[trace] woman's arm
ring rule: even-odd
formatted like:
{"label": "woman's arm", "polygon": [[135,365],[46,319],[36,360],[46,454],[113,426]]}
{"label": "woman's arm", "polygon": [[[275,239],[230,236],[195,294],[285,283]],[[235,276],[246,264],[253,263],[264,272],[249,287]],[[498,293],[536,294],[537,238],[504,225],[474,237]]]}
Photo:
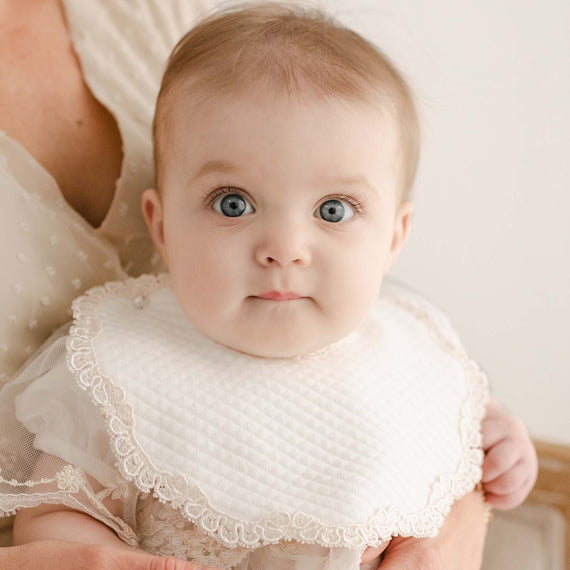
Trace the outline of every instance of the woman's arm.
{"label": "woman's arm", "polygon": [[392,539],[385,551],[383,560],[379,570],[479,570],[482,563],[483,550],[488,520],[488,510],[485,506],[482,493],[478,491],[473,491],[454,504],[437,536],[432,538],[408,538],[396,537]]}
{"label": "woman's arm", "polygon": [[125,544],[110,528],[86,514],[60,505],[43,505],[19,511],[14,522],[14,541],[15,547],[0,549],[0,570],[6,570],[16,568],[20,570],[33,570],[40,568],[63,570],[217,570],[209,567],[200,566],[171,557],[156,557]]}
{"label": "woman's arm", "polygon": [[96,544],[88,544],[50,540],[29,543],[19,546],[0,548],[0,570],[36,570],[40,569],[47,570],[217,570],[209,567],[200,566],[171,557],[163,557],[153,556],[145,552],[113,546]]}

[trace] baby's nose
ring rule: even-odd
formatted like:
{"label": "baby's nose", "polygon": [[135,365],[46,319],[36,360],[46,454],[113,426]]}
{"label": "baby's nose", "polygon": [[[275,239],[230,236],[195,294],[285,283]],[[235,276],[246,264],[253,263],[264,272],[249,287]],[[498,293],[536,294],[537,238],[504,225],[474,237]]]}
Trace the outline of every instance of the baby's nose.
{"label": "baby's nose", "polygon": [[304,234],[300,228],[290,225],[281,224],[280,226],[274,225],[266,231],[256,247],[255,256],[257,262],[265,266],[274,265],[286,266],[292,264],[300,266],[310,265],[311,259],[310,249]]}

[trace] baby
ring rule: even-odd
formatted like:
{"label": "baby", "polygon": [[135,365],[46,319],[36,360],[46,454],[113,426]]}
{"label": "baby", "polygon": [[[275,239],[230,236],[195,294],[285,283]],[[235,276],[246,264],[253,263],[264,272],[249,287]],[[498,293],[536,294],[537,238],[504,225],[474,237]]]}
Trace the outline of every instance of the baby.
{"label": "baby", "polygon": [[357,569],[366,546],[377,548],[367,568],[378,568],[378,555],[392,536],[430,536],[437,532],[453,501],[472,490],[481,477],[481,462],[490,503],[509,508],[525,499],[536,476],[535,457],[526,431],[491,404],[479,438],[487,388],[483,374],[467,357],[444,317],[424,301],[406,292],[378,298],[383,278],[397,258],[408,235],[413,208],[411,194],[419,153],[418,119],[409,87],[388,60],[367,41],[320,14],[274,4],[230,10],[208,18],[185,36],[171,55],[158,100],[154,126],[157,187],[143,193],[142,208],[151,236],[168,269],[168,276],[147,276],[94,289],[74,303],[74,325],[68,335],[59,335],[0,395],[1,433],[10,433],[0,467],[0,516],[28,506],[16,516],[16,543],[56,538],[89,542],[117,542],[218,567],[246,570],[310,568],[336,570]]}

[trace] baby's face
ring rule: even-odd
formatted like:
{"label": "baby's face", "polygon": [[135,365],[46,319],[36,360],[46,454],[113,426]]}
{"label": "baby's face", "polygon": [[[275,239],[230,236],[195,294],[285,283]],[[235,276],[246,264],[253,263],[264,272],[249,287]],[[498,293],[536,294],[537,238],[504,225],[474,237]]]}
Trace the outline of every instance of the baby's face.
{"label": "baby's face", "polygon": [[312,352],[345,337],[363,321],[377,298],[383,276],[395,259],[406,236],[412,204],[397,204],[396,191],[400,161],[397,157],[397,131],[392,121],[364,104],[333,101],[294,102],[285,97],[254,94],[223,98],[217,97],[193,110],[182,96],[177,96],[171,114],[173,127],[168,147],[169,157],[160,199],[152,189],[143,196],[143,210],[154,240],[169,269],[175,294],[190,322],[206,336],[219,343],[249,354],[266,357],[288,357]]}

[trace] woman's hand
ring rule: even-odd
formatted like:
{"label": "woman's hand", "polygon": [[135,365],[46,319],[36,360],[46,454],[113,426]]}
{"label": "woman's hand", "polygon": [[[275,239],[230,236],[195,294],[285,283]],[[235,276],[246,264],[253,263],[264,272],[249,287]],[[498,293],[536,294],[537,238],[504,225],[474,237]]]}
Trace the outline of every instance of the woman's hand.
{"label": "woman's hand", "polygon": [[[432,538],[410,538],[394,537],[385,549],[383,560],[379,566],[380,570],[480,570],[487,526],[488,514],[481,492],[473,491],[454,504],[437,536]],[[362,559],[363,563],[376,557],[384,549],[382,545],[379,549],[367,549]]]}
{"label": "woman's hand", "polygon": [[485,452],[482,480],[486,494],[486,500],[494,507],[500,509],[511,509],[521,504],[530,492],[536,481],[538,470],[538,463],[535,448],[527,431],[521,421],[500,407],[496,400],[491,400],[487,408],[487,414],[482,424],[483,448]]}
{"label": "woman's hand", "polygon": [[217,570],[210,567],[201,566],[171,557],[157,557],[140,550],[130,549],[114,546],[56,541],[40,541],[13,547],[0,548],[0,570],[36,570],[40,569],[51,570]]}

